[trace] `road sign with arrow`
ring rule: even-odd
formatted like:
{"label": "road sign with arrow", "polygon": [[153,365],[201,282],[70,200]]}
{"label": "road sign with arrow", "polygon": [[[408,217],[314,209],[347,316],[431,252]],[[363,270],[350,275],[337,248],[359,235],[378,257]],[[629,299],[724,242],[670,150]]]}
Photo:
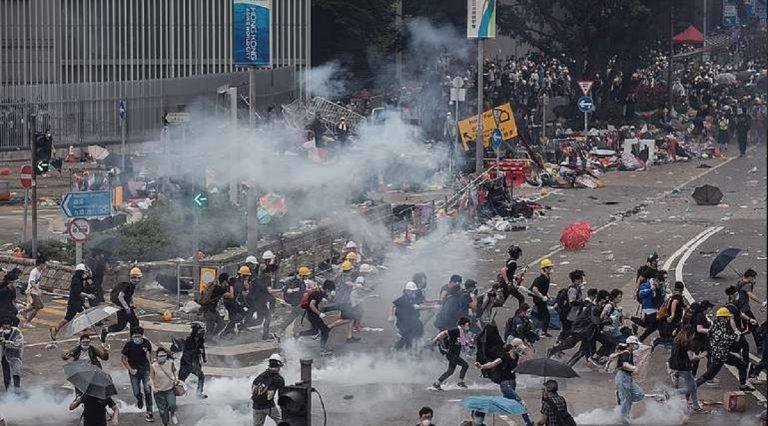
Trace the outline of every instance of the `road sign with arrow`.
{"label": "road sign with arrow", "polygon": [[207,192],[202,191],[197,193],[196,194],[193,198],[194,203],[197,208],[204,209],[208,208],[209,202],[208,196]]}
{"label": "road sign with arrow", "polygon": [[578,107],[581,112],[586,113],[593,112],[595,108],[594,106],[594,102],[592,98],[587,96],[583,96],[585,97],[580,98],[577,104]]}

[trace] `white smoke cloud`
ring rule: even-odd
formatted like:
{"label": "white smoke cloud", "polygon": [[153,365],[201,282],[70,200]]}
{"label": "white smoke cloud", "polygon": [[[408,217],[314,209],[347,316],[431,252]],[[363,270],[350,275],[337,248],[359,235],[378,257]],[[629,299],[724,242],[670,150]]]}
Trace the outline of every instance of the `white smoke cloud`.
{"label": "white smoke cloud", "polygon": [[347,79],[344,71],[338,62],[330,62],[320,66],[314,67],[307,71],[303,77],[304,83],[309,88],[311,96],[318,96],[330,100],[336,100],[343,97],[347,94]]}

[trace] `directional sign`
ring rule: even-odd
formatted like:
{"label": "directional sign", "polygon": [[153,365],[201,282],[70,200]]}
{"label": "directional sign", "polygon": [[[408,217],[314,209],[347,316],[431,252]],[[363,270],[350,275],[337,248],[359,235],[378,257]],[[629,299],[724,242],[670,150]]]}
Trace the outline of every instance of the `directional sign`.
{"label": "directional sign", "polygon": [[592,98],[587,96],[584,96],[578,100],[577,106],[581,112],[586,113],[593,112],[595,108],[594,103]]}
{"label": "directional sign", "polygon": [[497,128],[494,128],[491,134],[491,140],[492,146],[494,150],[498,150],[501,145],[503,141],[503,138],[501,130]]}
{"label": "directional sign", "polygon": [[48,172],[50,167],[50,162],[47,160],[39,160],[41,161],[37,161],[36,165],[37,173],[38,175],[44,174]]}
{"label": "directional sign", "polygon": [[20,173],[20,183],[22,187],[27,189],[31,188],[32,184],[32,177],[33,169],[31,165],[27,164],[22,166]]}
{"label": "directional sign", "polygon": [[577,83],[582,91],[584,96],[587,96],[593,84],[593,81],[578,81]]}
{"label": "directional sign", "polygon": [[164,116],[164,121],[169,124],[182,123],[190,121],[190,113],[184,112],[177,112],[175,113],[166,113]]}
{"label": "directional sign", "polygon": [[94,217],[102,217],[111,216],[112,212],[112,200],[110,191],[90,191],[86,192],[71,192],[66,194],[63,199],[61,204],[61,208],[64,214],[68,217],[81,217],[85,218]]}
{"label": "directional sign", "polygon": [[89,222],[85,219],[81,218],[77,218],[68,223],[67,229],[67,233],[71,240],[78,242],[83,242],[89,239],[91,232],[91,228]]}
{"label": "directional sign", "polygon": [[195,204],[195,206],[199,208],[204,209],[208,207],[208,194],[205,192],[199,192],[194,196],[193,200]]}
{"label": "directional sign", "polygon": [[126,100],[122,99],[120,99],[119,101],[118,99],[117,110],[119,119],[122,121],[125,119],[126,113],[126,104],[127,104]]}

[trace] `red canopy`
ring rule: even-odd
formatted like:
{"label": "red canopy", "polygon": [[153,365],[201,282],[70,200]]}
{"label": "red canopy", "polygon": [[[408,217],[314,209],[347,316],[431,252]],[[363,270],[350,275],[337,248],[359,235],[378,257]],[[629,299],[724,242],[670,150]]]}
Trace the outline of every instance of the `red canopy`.
{"label": "red canopy", "polygon": [[704,36],[698,29],[693,26],[689,26],[687,29],[673,37],[673,41],[676,43],[685,44],[704,44]]}

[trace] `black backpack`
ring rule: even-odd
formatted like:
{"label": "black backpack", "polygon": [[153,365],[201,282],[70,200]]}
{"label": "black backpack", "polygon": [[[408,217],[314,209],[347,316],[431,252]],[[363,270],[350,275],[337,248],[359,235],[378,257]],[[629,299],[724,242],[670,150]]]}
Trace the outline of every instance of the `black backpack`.
{"label": "black backpack", "polygon": [[555,311],[559,314],[561,318],[565,317],[568,313],[569,308],[568,295],[568,290],[570,287],[561,288],[556,295],[554,302],[554,307]]}
{"label": "black backpack", "polygon": [[[477,336],[475,340],[476,346],[476,362],[483,364],[494,360],[501,357],[503,350],[504,342],[501,337],[495,322],[491,322],[483,328],[483,329]],[[481,372],[482,376],[489,379],[494,383],[501,383],[500,365],[492,369],[486,369]]]}
{"label": "black backpack", "polygon": [[434,326],[440,330],[446,330],[455,327],[456,323],[462,316],[466,316],[468,311],[468,306],[465,298],[461,292],[447,297],[443,303],[441,309],[435,317]]}
{"label": "black backpack", "polygon": [[122,305],[119,299],[119,293],[128,287],[127,286],[131,283],[125,282],[120,282],[110,291],[110,302],[114,304],[119,307],[123,306]]}

